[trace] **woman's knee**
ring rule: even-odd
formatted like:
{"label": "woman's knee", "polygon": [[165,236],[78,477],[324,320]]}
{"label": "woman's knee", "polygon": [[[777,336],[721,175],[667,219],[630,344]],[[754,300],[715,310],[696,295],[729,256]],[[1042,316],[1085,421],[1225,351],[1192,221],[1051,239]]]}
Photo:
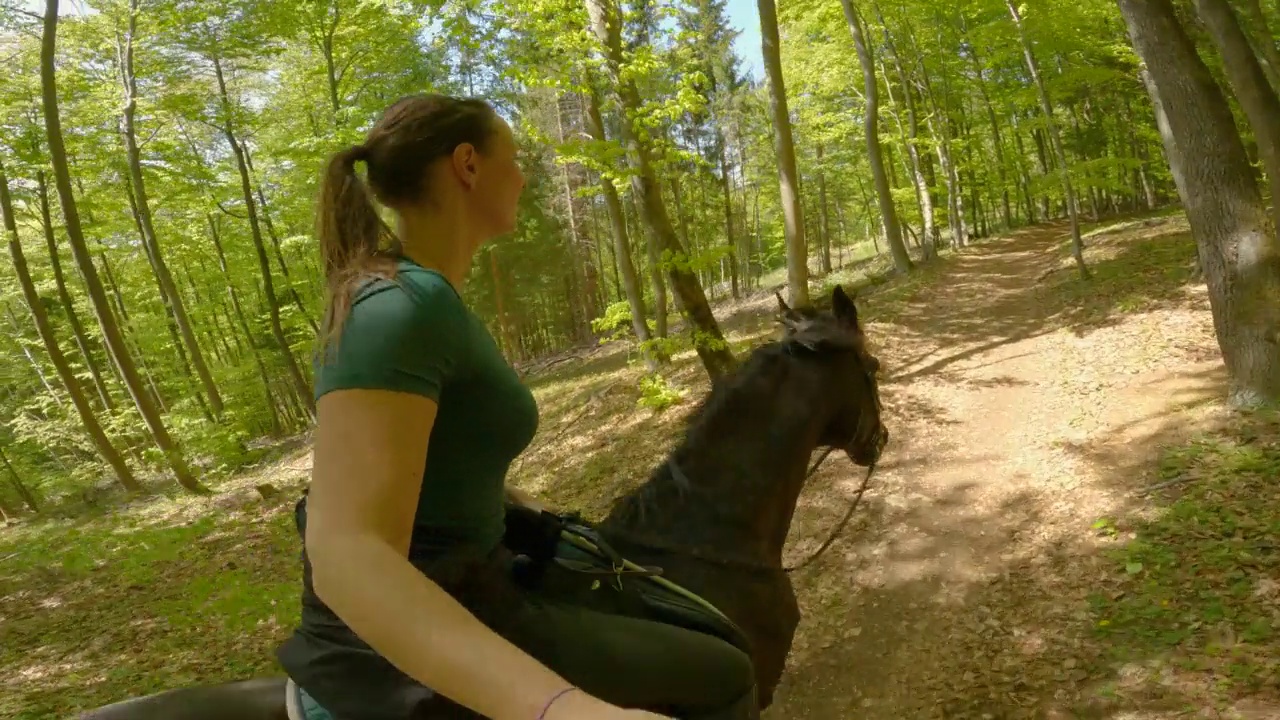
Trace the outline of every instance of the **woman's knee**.
{"label": "woman's knee", "polygon": [[[755,675],[754,666],[749,655],[738,648],[726,642],[715,642],[715,655],[707,664],[709,675],[715,678],[715,685],[717,689],[718,705],[728,708],[741,708],[749,701],[754,705],[755,689]],[[727,717],[750,717],[746,715],[735,714]]]}

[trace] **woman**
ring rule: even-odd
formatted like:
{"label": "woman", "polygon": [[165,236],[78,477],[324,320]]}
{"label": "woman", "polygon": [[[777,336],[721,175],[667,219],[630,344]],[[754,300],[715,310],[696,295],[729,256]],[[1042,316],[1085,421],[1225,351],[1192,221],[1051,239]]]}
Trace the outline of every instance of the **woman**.
{"label": "woman", "polygon": [[[510,553],[503,549],[504,497],[536,507],[529,495],[504,487],[508,465],[529,443],[538,424],[535,400],[503,358],[494,339],[457,294],[480,244],[515,228],[517,203],[524,185],[512,131],[487,103],[432,95],[407,97],[390,106],[361,144],[330,159],[318,208],[318,233],[328,285],[328,303],[316,376],[317,414],[312,481],[297,515],[304,538],[303,621],[279,651],[279,659],[317,716],[353,720],[404,720],[468,715],[464,708],[495,720],[635,720],[664,717],[648,711],[712,720],[755,716],[750,659],[735,648],[705,634],[548,600],[512,581]],[[368,191],[398,220],[395,235],[381,221]],[[367,167],[367,184],[355,172],[361,161]]]}

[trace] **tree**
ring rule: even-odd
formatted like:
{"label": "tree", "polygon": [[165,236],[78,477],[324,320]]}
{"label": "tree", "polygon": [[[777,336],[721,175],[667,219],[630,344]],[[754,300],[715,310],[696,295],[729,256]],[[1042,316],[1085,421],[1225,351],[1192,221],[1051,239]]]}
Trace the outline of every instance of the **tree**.
{"label": "tree", "polygon": [[896,270],[901,273],[910,272],[914,266],[902,238],[902,231],[885,167],[878,131],[879,117],[878,82],[871,51],[864,33],[861,19],[852,0],[842,0],[843,8],[863,73],[865,106],[864,129],[868,158],[874,182],[887,243],[894,260]]}
{"label": "tree", "polygon": [[80,382],[60,348],[51,323],[31,277],[18,233],[7,177],[2,163],[0,163],[0,213],[8,239],[9,251],[25,300],[47,353],[87,433],[101,457],[112,469],[120,485],[130,491],[140,491],[142,487],[105,433],[86,397]]}
{"label": "tree", "polygon": [[1225,96],[1178,19],[1170,0],[1117,0],[1134,47],[1149,73],[1153,104],[1164,111],[1170,132],[1164,136],[1169,156],[1181,158],[1181,172],[1174,174],[1196,242],[1209,294],[1216,334],[1232,384],[1230,399],[1233,405],[1245,407],[1280,402],[1280,251],[1248,159]]}
{"label": "tree", "polygon": [[1280,101],[1269,84],[1257,57],[1253,53],[1232,9],[1226,0],[1195,0],[1196,9],[1207,27],[1223,60],[1224,69],[1256,138],[1263,167],[1270,184],[1270,193],[1273,200],[1273,228],[1280,228],[1280,204],[1274,201],[1280,197]]}
{"label": "tree", "polygon": [[663,264],[699,356],[711,379],[719,379],[733,367],[734,360],[696,275],[687,267],[688,256],[671,223],[653,166],[649,144],[633,125],[640,103],[634,80],[624,76],[620,17],[615,0],[585,0],[592,31],[603,50],[608,77],[622,115],[621,132],[633,170],[632,185],[645,224],[654,235],[664,253]]}
{"label": "tree", "polygon": [[147,393],[119,327],[111,310],[102,284],[84,239],[72,186],[58,110],[55,63],[56,35],[58,19],[58,0],[47,0],[43,26],[41,53],[42,102],[49,150],[67,233],[80,274],[88,290],[96,317],[109,351],[139,412],[147,425],[157,446],[161,450],[180,484],[192,492],[208,492],[191,473],[180,449],[169,434],[158,410]]}
{"label": "tree", "polygon": [[1082,279],[1089,279],[1090,274],[1083,257],[1083,243],[1079,223],[1077,198],[1071,179],[1070,168],[1062,143],[1061,134],[1054,116],[1053,107],[1043,79],[1040,74],[1038,65],[1020,13],[1012,0],[1004,0],[1017,28],[1028,72],[1036,88],[1044,120],[1057,164],[1071,227],[1072,253],[1080,275]]}
{"label": "tree", "polygon": [[129,175],[138,223],[148,256],[153,267],[164,301],[170,310],[186,349],[215,416],[220,416],[224,410],[224,403],[195,335],[182,295],[178,291],[160,245],[152,218],[151,206],[142,170],[141,153],[137,140],[136,117],[138,101],[138,90],[134,64],[134,55],[137,30],[138,0],[129,0],[125,36],[119,40],[120,76],[124,95],[121,113],[121,134],[125,143]]}
{"label": "tree", "polygon": [[774,142],[785,230],[789,301],[792,306],[810,304],[808,285],[808,253],[795,150],[787,99],[787,93],[782,71],[777,11],[774,0],[757,0],[761,29],[763,59],[768,80],[773,126]]}

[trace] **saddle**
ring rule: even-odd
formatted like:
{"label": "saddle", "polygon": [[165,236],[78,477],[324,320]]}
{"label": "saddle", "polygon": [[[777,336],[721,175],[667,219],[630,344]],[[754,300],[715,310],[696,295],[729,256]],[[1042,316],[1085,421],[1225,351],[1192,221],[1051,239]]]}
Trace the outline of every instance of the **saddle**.
{"label": "saddle", "polygon": [[709,601],[664,576],[662,568],[641,566],[621,556],[590,523],[576,514],[559,515],[544,511],[539,513],[523,507],[509,506],[504,545],[516,554],[515,573],[517,581],[550,597],[622,614],[663,623],[710,635],[732,644],[750,656],[751,648],[745,633],[727,616]]}

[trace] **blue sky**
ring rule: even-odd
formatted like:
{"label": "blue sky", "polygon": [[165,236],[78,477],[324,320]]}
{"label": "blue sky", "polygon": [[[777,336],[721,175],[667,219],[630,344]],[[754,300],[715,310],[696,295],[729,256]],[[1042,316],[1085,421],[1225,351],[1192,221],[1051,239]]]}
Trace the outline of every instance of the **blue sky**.
{"label": "blue sky", "polygon": [[758,10],[755,0],[728,0],[727,7],[731,26],[741,32],[735,44],[736,53],[742,60],[743,71],[757,79],[763,78],[761,41]]}

